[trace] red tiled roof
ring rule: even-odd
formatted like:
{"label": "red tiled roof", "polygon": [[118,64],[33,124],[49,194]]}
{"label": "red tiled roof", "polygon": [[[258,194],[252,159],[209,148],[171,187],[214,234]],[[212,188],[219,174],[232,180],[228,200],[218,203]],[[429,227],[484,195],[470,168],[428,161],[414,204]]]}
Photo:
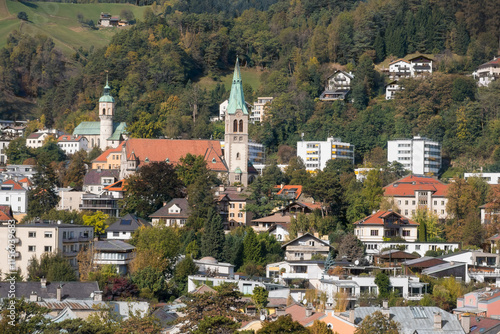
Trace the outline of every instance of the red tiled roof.
{"label": "red tiled roof", "polygon": [[495,326],[500,325],[500,320],[491,318],[481,317],[471,316],[470,319],[470,327],[471,331],[470,332],[471,334],[482,333],[487,330]]}
{"label": "red tiled roof", "polygon": [[397,221],[399,224],[418,225],[420,225],[416,222],[412,221],[408,219],[396,212],[392,211],[385,211],[381,210],[356,222],[353,224],[360,225],[360,224],[367,225],[384,225],[384,218],[386,218],[391,215],[395,215],[397,217]]}
{"label": "red tiled roof", "polygon": [[322,208],[322,204],[320,203],[310,203],[302,202],[298,202],[296,203],[300,203],[305,206],[306,206],[310,209],[313,210],[320,209]]}
{"label": "red tiled roof", "polygon": [[325,315],[324,313],[318,312],[314,312],[311,316],[307,317],[306,316],[306,307],[302,305],[298,304],[294,304],[289,306],[285,309],[285,313],[291,315],[292,319],[295,321],[297,321],[303,325],[312,322]]}
{"label": "red tiled roof", "polygon": [[204,157],[208,168],[214,171],[227,171],[227,167],[223,161],[223,156],[220,142],[215,140],[186,140],[164,139],[145,139],[133,138],[125,141],[125,148],[128,156],[133,151],[142,164],[147,163],[146,159],[150,162],[168,161],[173,164],[178,164],[181,158],[185,156],[189,153],[193,155],[200,155]]}
{"label": "red tiled roof", "polygon": [[61,135],[58,139],[58,141],[78,141],[82,139],[83,137],[79,135],[80,136],[75,137],[71,135]]}
{"label": "red tiled roof", "polygon": [[13,189],[16,190],[25,190],[20,184],[15,181],[11,179],[8,180],[2,183],[3,184],[14,185]]}
{"label": "red tiled roof", "polygon": [[483,64],[478,67],[479,69],[483,68],[492,67],[496,67],[500,66],[500,57],[498,57],[488,62]]}
{"label": "red tiled roof", "polygon": [[7,221],[12,220],[14,219],[5,213],[6,212],[0,211],[0,212],[0,221]]}
{"label": "red tiled roof", "polygon": [[293,199],[298,199],[302,193],[302,185],[286,185],[278,191],[277,195],[288,195],[289,193],[294,194],[295,194],[295,198]]}
{"label": "red tiled roof", "polygon": [[105,151],[95,159],[91,162],[93,163],[98,162],[107,162],[107,157],[110,155],[108,154],[114,153],[121,152],[122,148],[123,144],[124,146],[124,141],[117,146],[119,147],[107,149],[106,151]]}
{"label": "red tiled roof", "polygon": [[41,133],[36,132],[32,133],[26,138],[29,139],[35,139],[40,137],[45,133]]}
{"label": "red tiled roof", "polygon": [[433,193],[432,197],[445,197],[447,192],[448,185],[442,183],[438,180],[431,177],[409,175],[388,185],[389,186],[384,187],[384,196],[399,197],[404,196],[415,197],[415,191],[430,191]]}
{"label": "red tiled roof", "polygon": [[500,234],[495,234],[495,235],[487,239],[489,241],[493,241],[500,240]]}

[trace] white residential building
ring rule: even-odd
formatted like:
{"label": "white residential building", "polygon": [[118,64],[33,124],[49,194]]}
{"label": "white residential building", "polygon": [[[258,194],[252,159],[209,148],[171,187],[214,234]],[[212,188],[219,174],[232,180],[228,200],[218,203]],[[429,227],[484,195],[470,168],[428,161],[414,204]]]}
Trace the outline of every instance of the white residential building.
{"label": "white residential building", "polygon": [[235,266],[229,263],[221,262],[217,261],[215,258],[207,256],[202,258],[198,260],[192,260],[198,268],[198,273],[204,274],[225,275],[232,277],[234,274],[234,268]]}
{"label": "white residential building", "polygon": [[[94,227],[90,226],[67,224],[43,223],[32,223],[28,224],[17,224],[15,228],[15,263],[9,263],[8,248],[4,247],[0,247],[0,269],[4,274],[10,271],[9,264],[10,264],[21,270],[22,275],[26,276],[28,266],[32,257],[40,258],[42,254],[47,253],[60,252],[69,262],[76,272],[78,271],[78,263],[76,258],[79,251],[89,246],[93,240]],[[4,245],[8,245],[9,234],[7,225],[0,225],[0,244]]]}
{"label": "white residential building", "polygon": [[390,100],[395,98],[396,93],[404,89],[405,88],[401,85],[396,82],[398,81],[391,81],[386,87],[386,100]]}
{"label": "white residential building", "polygon": [[1,183],[0,188],[0,205],[9,205],[12,209],[15,216],[21,214],[26,214],[28,205],[28,189],[24,187],[19,183],[12,180],[8,180]]}
{"label": "white residential building", "polygon": [[383,211],[381,210],[354,223],[354,233],[359,240],[363,242],[383,242],[385,238],[400,237],[411,242],[416,241],[418,237],[418,228],[419,224],[409,219],[394,211]]}
{"label": "white residential building", "polygon": [[87,192],[82,191],[78,191],[69,187],[67,188],[57,188],[56,190],[60,198],[59,202],[57,206],[57,210],[74,211],[72,210],[79,211],[80,207],[82,196]]}
{"label": "white residential building", "polygon": [[262,122],[273,99],[273,97],[258,97],[251,110],[250,117],[250,122],[253,123],[258,122]]}
{"label": "white residential building", "polygon": [[262,287],[269,291],[274,290],[281,289],[285,289],[286,287],[282,285],[278,284],[262,282],[261,280],[240,279],[239,275],[234,275],[234,277],[229,277],[221,276],[211,277],[200,275],[188,275],[188,287],[187,291],[190,293],[197,289],[200,285],[205,284],[215,287],[221,285],[225,283],[233,283],[237,285],[239,291],[246,295],[252,295],[255,287]]}
{"label": "white residential building", "polygon": [[366,257],[369,261],[373,261],[373,256],[380,254],[383,249],[398,249],[404,245],[404,252],[411,253],[417,252],[423,258],[428,251],[439,251],[441,250],[446,252],[451,251],[457,251],[460,247],[460,243],[446,242],[400,242],[378,241],[362,241],[366,246]]}
{"label": "white residential building", "polygon": [[411,77],[419,77],[425,74],[432,74],[433,69],[432,68],[433,62],[431,58],[426,57],[422,55],[409,59],[409,61],[411,65]]}
{"label": "white residential building", "polygon": [[58,138],[58,145],[65,153],[66,154],[73,154],[81,150],[87,151],[89,150],[87,137],[79,136],[63,135]]}
{"label": "white residential building", "polygon": [[480,172],[478,173],[464,173],[464,179],[466,180],[471,177],[479,177],[481,178],[489,184],[492,185],[496,185],[500,184],[500,173],[484,173]]}
{"label": "white residential building", "polygon": [[26,140],[26,146],[30,148],[34,148],[34,149],[42,147],[46,138],[50,135],[46,133],[36,132],[34,132],[29,135]]}
{"label": "white residential building", "polygon": [[492,82],[496,80],[500,77],[500,57],[495,57],[493,60],[479,66],[477,70],[472,74],[478,81],[478,86],[488,86]]}
{"label": "white residential building", "polygon": [[394,61],[389,64],[389,78],[396,81],[402,78],[407,78],[411,77],[412,73],[411,66],[410,62],[403,59],[399,59],[395,61]]}
{"label": "white residential building", "polygon": [[334,159],[345,159],[354,163],[354,145],[348,143],[342,142],[340,138],[329,137],[326,141],[301,141],[297,142],[297,156],[301,158],[305,164],[308,171],[323,170],[326,166],[327,161]]}
{"label": "white residential building", "polygon": [[321,101],[325,101],[344,100],[349,92],[351,88],[351,83],[354,77],[353,73],[348,73],[344,71],[338,70],[328,77],[325,89],[319,98]]}
{"label": "white residential building", "polygon": [[441,145],[437,142],[436,142],[424,137],[416,136],[412,139],[401,139],[388,141],[388,162],[392,162],[395,161],[401,163],[405,169],[410,170],[413,174],[422,175],[437,175],[441,167]]}
{"label": "white residential building", "polygon": [[7,149],[9,145],[11,140],[14,139],[13,137],[5,135],[0,135],[0,164],[2,164],[2,165],[7,163],[8,158],[6,154],[6,149]]}

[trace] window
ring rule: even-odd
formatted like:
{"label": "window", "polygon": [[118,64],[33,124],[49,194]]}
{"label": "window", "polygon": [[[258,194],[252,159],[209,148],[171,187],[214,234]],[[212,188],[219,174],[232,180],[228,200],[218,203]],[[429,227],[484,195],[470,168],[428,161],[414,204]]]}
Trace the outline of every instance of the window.
{"label": "window", "polygon": [[434,200],[434,205],[437,205],[437,200]]}
{"label": "window", "polygon": [[315,244],[315,242],[313,241],[309,241],[309,246],[314,246]]}
{"label": "window", "polygon": [[239,212],[241,213],[238,213],[238,217],[241,218],[243,217],[243,213]]}
{"label": "window", "polygon": [[113,232],[113,237],[119,237],[119,232]]}
{"label": "window", "polygon": [[238,128],[237,120],[234,120],[233,123],[233,132],[237,132]]}
{"label": "window", "polygon": [[441,205],[444,206],[445,205],[443,200],[442,202],[441,200]]}
{"label": "window", "polygon": [[304,253],[302,253],[296,252],[295,255],[296,258],[299,258],[304,256]]}
{"label": "window", "polygon": [[405,212],[405,216],[408,216],[408,210],[406,208]]}
{"label": "window", "polygon": [[444,210],[441,210],[441,214],[444,214]]}
{"label": "window", "polygon": [[403,236],[406,237],[410,236],[410,231],[408,230],[403,230],[402,233]]}
{"label": "window", "polygon": [[28,252],[35,252],[36,250],[36,246],[32,245],[29,245],[28,248]]}
{"label": "window", "polygon": [[44,237],[47,238],[52,238],[52,232],[44,232]]}
{"label": "window", "polygon": [[31,238],[36,238],[36,232],[28,232],[28,237]]}
{"label": "window", "polygon": [[230,206],[230,208],[235,208],[235,204],[233,203],[231,203]]}
{"label": "window", "polygon": [[240,181],[240,176],[241,175],[237,174],[235,176],[235,181]]}
{"label": "window", "polygon": [[420,250],[420,245],[415,245],[415,250]]}
{"label": "window", "polygon": [[240,120],[239,123],[239,132],[243,132],[243,120]]}
{"label": "window", "polygon": [[405,205],[408,205],[408,200],[405,200]]}
{"label": "window", "polygon": [[230,213],[230,217],[233,218],[234,217],[234,213]]}
{"label": "window", "polygon": [[45,246],[44,248],[44,252],[52,252],[52,246]]}
{"label": "window", "polygon": [[412,205],[415,205],[415,200],[413,200],[412,203]]}
{"label": "window", "polygon": [[398,200],[398,205],[401,205],[401,200]]}
{"label": "window", "polygon": [[377,230],[371,230],[370,233],[371,236],[378,236],[378,232],[380,231]]}
{"label": "window", "polygon": [[242,203],[239,203],[239,207],[241,210],[242,206]]}

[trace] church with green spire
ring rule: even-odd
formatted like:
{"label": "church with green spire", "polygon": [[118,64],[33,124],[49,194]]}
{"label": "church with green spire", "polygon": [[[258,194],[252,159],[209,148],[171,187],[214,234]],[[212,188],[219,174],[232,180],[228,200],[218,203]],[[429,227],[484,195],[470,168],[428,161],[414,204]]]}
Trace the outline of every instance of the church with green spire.
{"label": "church with green spire", "polygon": [[108,147],[113,148],[117,147],[120,143],[126,139],[126,123],[122,122],[114,122],[113,119],[115,111],[115,101],[110,92],[110,87],[108,82],[108,78],[106,78],[106,83],[103,94],[99,100],[99,106],[98,110],[100,121],[96,122],[82,122],[73,130],[73,135],[85,137],[88,141],[89,150],[95,147],[99,147],[103,152]]}
{"label": "church with green spire", "polygon": [[225,139],[224,156],[228,169],[228,180],[230,185],[240,184],[247,187],[249,179],[248,166],[249,162],[248,145],[248,133],[249,113],[245,102],[242,82],[238,58],[237,57],[234,71],[231,89],[225,116]]}

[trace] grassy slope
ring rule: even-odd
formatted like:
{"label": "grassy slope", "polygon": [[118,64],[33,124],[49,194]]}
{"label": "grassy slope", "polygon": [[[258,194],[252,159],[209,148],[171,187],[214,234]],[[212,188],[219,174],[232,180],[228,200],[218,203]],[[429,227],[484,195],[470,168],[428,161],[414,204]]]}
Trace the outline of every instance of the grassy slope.
{"label": "grassy slope", "polygon": [[[242,80],[244,84],[250,84],[255,92],[259,88],[260,84],[260,77],[262,72],[260,70],[253,68],[241,68],[241,72]],[[210,90],[214,88],[219,82],[217,82],[206,76],[199,79],[197,83],[203,88]],[[231,90],[231,83],[233,75],[232,70],[225,75],[220,77],[220,82],[224,84],[227,91]]]}
{"label": "grassy slope", "polygon": [[[72,54],[74,50],[80,47],[89,48],[92,44],[95,47],[101,47],[107,45],[114,34],[119,29],[127,29],[125,28],[112,28],[93,30],[81,27],[77,20],[77,14],[81,12],[86,20],[93,20],[96,24],[101,12],[108,12],[114,15],[119,15],[122,9],[130,9],[134,14],[137,19],[142,19],[144,11],[148,7],[138,7],[128,4],[112,4],[108,3],[90,4],[82,4],[31,2],[27,2],[23,3],[9,0],[0,0],[0,48],[5,46],[7,37],[9,32],[20,27],[22,32],[34,35],[41,33],[50,36],[61,50],[68,55]],[[30,22],[21,22],[17,18],[17,13],[22,11],[26,12]],[[10,13],[10,17],[5,11],[5,3]]]}

